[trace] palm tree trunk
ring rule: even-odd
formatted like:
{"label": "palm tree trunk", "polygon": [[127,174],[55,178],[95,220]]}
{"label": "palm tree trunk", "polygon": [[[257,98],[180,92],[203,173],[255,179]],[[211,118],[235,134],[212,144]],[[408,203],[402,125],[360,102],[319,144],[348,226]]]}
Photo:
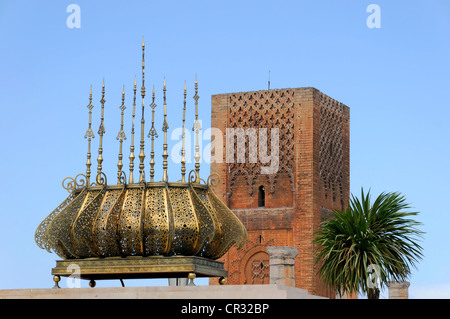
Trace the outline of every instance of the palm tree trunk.
{"label": "palm tree trunk", "polygon": [[368,299],[379,299],[380,290],[377,288],[369,288],[367,293]]}

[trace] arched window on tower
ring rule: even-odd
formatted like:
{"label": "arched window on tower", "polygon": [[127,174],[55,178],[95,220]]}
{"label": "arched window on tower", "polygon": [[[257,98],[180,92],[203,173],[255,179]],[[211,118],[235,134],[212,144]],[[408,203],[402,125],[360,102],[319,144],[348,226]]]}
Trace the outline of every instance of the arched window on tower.
{"label": "arched window on tower", "polygon": [[260,185],[258,189],[258,207],[265,207],[265,190],[264,186]]}

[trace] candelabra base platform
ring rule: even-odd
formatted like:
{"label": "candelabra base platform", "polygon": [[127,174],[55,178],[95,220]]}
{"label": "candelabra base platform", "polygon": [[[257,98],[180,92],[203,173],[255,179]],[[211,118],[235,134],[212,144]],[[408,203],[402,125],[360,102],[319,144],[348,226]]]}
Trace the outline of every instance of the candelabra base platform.
{"label": "candelabra base platform", "polygon": [[189,285],[193,285],[193,279],[197,277],[220,277],[219,284],[225,284],[228,273],[224,268],[223,262],[200,257],[175,255],[176,256],[150,256],[146,257],[138,256],[74,259],[56,260],[56,267],[52,268],[52,275],[54,275],[55,288],[59,288],[58,282],[61,276],[66,277],[70,276],[81,279],[90,280],[90,286],[95,287],[95,280],[105,280],[120,279],[123,285],[122,279],[139,279],[162,278],[190,278]]}

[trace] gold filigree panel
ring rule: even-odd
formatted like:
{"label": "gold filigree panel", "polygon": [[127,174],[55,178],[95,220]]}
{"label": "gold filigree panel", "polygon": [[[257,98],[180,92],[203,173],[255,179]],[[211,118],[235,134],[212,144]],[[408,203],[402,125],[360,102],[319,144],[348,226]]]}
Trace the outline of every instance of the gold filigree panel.
{"label": "gold filigree panel", "polygon": [[126,193],[121,215],[119,221],[118,229],[119,243],[122,255],[129,256],[142,255],[143,251],[141,231],[142,231],[141,222],[141,218],[143,207],[143,200],[145,193],[144,188],[137,188],[135,189],[128,189]]}
{"label": "gold filigree panel", "polygon": [[230,210],[215,194],[215,193],[209,190],[208,195],[209,198],[215,213],[218,219],[221,231],[221,240],[219,245],[215,253],[215,258],[219,258],[223,256],[229,249],[232,245],[237,244],[239,249],[247,240],[247,234],[246,230],[244,226],[240,221]]}
{"label": "gold filigree panel", "polygon": [[125,189],[118,189],[107,192],[104,198],[103,203],[94,224],[93,229],[94,246],[98,255],[102,257],[120,256],[120,250],[119,243],[117,239],[118,222],[125,195]]}
{"label": "gold filigree panel", "polygon": [[207,185],[194,186],[186,182],[179,186],[171,186],[165,183],[157,186],[149,186],[145,184],[128,187],[124,183],[122,186],[85,188],[77,194],[73,193],[41,223],[36,231],[36,241],[41,248],[56,252],[62,258],[78,258],[126,256],[177,255],[198,256],[214,259],[221,257],[235,242],[241,244],[246,238],[246,230],[239,220],[209,189]]}
{"label": "gold filigree panel", "polygon": [[149,188],[147,193],[145,214],[144,217],[144,239],[145,255],[164,255],[168,253],[170,241],[169,221],[169,216],[167,208],[167,196],[165,187],[160,187],[156,188]]}
{"label": "gold filigree panel", "polygon": [[[89,201],[85,201],[84,205],[77,215],[74,221],[70,232],[71,242],[75,251],[75,255],[81,258],[85,258],[98,255],[97,254],[94,248],[92,229],[101,205],[105,191],[105,187],[101,191],[89,192],[94,197]],[[90,199],[91,195],[87,197]]]}
{"label": "gold filigree panel", "polygon": [[222,232],[216,215],[214,212],[207,195],[207,190],[203,189],[195,189],[191,186],[190,193],[192,202],[196,209],[197,218],[199,222],[199,236],[197,248],[194,253],[195,255],[202,256],[213,256],[218,247],[219,246]]}
{"label": "gold filigree panel", "polygon": [[52,247],[51,247],[47,233],[50,224],[56,216],[68,206],[73,201],[75,197],[82,196],[86,195],[80,192],[76,196],[75,192],[71,192],[67,198],[51,213],[43,220],[37,228],[35,234],[35,240],[37,245],[41,248],[51,252]]}
{"label": "gold filigree panel", "polygon": [[73,258],[77,257],[76,252],[72,244],[70,234],[72,224],[84,202],[86,200],[87,194],[86,190],[84,190],[76,197],[57,215],[54,218],[48,227],[47,233],[48,243],[52,250],[56,252],[60,256],[64,258]]}
{"label": "gold filigree panel", "polygon": [[170,204],[172,209],[174,228],[174,237],[172,243],[172,253],[178,252],[183,255],[188,255],[192,254],[197,244],[199,231],[198,226],[198,221],[194,212],[193,206],[187,188],[169,188],[168,191]]}

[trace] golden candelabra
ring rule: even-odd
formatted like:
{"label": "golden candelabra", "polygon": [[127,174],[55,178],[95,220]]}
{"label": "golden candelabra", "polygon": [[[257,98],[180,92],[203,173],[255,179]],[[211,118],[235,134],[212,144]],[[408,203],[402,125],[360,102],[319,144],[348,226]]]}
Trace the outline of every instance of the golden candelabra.
{"label": "golden candelabra", "polygon": [[155,127],[155,88],[150,105],[152,112],[152,124],[147,137],[151,138],[150,182],[145,181],[144,115],[145,111],[145,44],[143,40],[142,45],[142,83],[141,90],[142,104],[139,177],[139,182],[135,183],[133,178],[136,95],[136,78],[134,84],[130,155],[128,184],[123,166],[123,141],[127,138],[124,129],[125,87],[122,92],[120,131],[116,138],[119,142],[117,184],[108,185],[106,173],[102,172],[105,98],[105,82],[102,86],[97,175],[93,183],[91,179],[91,140],[94,136],[92,129],[92,85],[89,96],[89,125],[85,136],[88,140],[86,175],[80,173],[74,178],[68,177],[63,180],[63,187],[69,191],[69,195],[38,227],[35,234],[36,243],[41,248],[55,253],[62,258],[52,270],[57,285],[60,276],[70,276],[71,272],[67,270],[68,263],[77,263],[85,279],[144,278],[192,275],[226,277],[222,262],[215,261],[226,253],[232,245],[237,244],[240,248],[247,240],[247,233],[243,224],[215,194],[211,188],[217,179],[211,175],[206,182],[200,178],[200,158],[198,134],[201,127],[198,117],[198,81],[195,77],[195,119],[193,129],[195,133],[195,169],[190,172],[186,181],[185,137],[186,83],[184,87],[181,179],[176,182],[170,182],[168,176],[168,153],[167,134],[169,127],[167,117],[166,80],[163,85],[163,99],[164,113],[162,130],[164,134],[162,180],[155,181],[154,137],[158,137]]}

